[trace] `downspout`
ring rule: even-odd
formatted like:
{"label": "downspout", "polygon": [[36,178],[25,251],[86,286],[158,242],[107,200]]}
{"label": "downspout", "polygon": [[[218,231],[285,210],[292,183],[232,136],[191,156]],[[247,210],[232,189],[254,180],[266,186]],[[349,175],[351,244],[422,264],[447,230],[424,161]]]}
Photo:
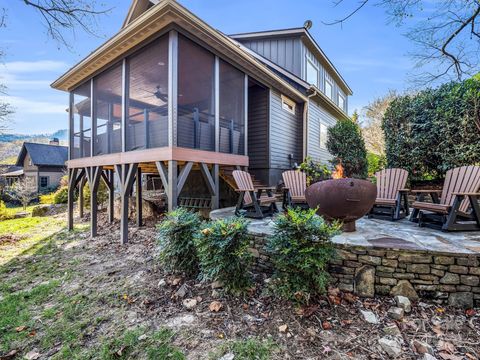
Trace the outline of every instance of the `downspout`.
{"label": "downspout", "polygon": [[305,103],[305,105],[303,111],[303,124],[304,124],[303,129],[304,139],[303,154],[303,158],[304,160],[307,156],[308,152],[308,119],[309,111],[308,111],[310,99],[311,98],[317,95],[317,90],[312,87],[308,90],[310,91],[314,91],[310,94],[306,96],[308,100]]}

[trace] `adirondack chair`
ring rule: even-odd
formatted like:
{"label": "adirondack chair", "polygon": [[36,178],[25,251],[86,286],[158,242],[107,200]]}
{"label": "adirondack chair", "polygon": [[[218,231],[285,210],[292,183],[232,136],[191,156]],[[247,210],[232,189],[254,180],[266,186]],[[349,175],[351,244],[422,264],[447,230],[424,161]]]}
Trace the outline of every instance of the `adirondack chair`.
{"label": "adirondack chair", "polygon": [[[418,222],[419,226],[426,226],[439,229],[443,231],[457,231],[480,230],[480,207],[479,203],[480,195],[480,166],[463,166],[448,171],[445,180],[443,190],[418,190],[413,192],[417,194],[417,200],[412,204],[413,210],[410,220],[414,222]],[[432,203],[423,201],[426,194],[432,195]],[[440,199],[436,194],[441,193]]]}
{"label": "adirondack chair", "polygon": [[305,191],[307,186],[307,182],[306,175],[304,172],[292,170],[284,171],[282,175],[285,186],[284,189],[283,203],[282,206],[286,211],[287,207],[298,206],[304,208],[308,208],[305,196]]}
{"label": "adirondack chair", "polygon": [[[276,204],[276,198],[272,192],[276,187],[254,187],[250,174],[246,171],[236,170],[232,173],[238,189],[236,189],[240,194],[235,211],[236,216],[242,215],[246,217],[257,218],[262,218],[273,215],[274,213],[278,211]],[[265,195],[261,194],[265,191]]]}
{"label": "adirondack chair", "polygon": [[404,188],[408,177],[408,171],[397,168],[393,168],[391,169],[385,169],[380,171],[375,174],[377,187],[377,197],[374,205],[368,215],[369,218],[376,218],[389,219],[393,221],[401,219],[409,215],[408,194],[409,190]]}

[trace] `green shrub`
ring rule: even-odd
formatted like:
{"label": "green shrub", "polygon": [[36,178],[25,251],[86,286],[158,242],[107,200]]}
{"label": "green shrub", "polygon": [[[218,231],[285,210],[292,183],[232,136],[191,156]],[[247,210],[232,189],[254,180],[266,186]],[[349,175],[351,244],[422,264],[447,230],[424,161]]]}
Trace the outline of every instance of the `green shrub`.
{"label": "green shrub", "polygon": [[61,188],[57,190],[54,194],[54,199],[53,197],[54,202],[52,203],[57,204],[64,204],[68,203],[68,187],[61,187]]}
{"label": "green shrub", "polygon": [[345,177],[366,178],[368,174],[367,155],[364,139],[363,139],[360,128],[358,124],[349,119],[341,119],[343,120],[338,120],[336,124],[328,129],[327,149],[332,154],[334,158],[332,162],[334,166],[341,164],[344,169]]}
{"label": "green shrub", "polygon": [[[108,189],[104,182],[101,180],[99,184],[98,190],[97,193],[97,202],[101,207],[105,204],[108,199]],[[87,181],[84,187],[84,194],[85,206],[88,210],[90,207],[90,188],[88,183]]]}
{"label": "green shrub", "polygon": [[412,95],[401,96],[393,100],[385,113],[382,124],[385,136],[387,162],[389,167],[400,167],[409,171],[411,179],[415,180],[434,179],[442,179],[447,170],[464,165],[480,164],[480,80],[473,78],[458,83],[452,82],[433,89],[427,89]]}
{"label": "green shrub", "polygon": [[370,152],[367,153],[368,171],[368,176],[370,177],[374,176],[375,173],[382,170],[386,168],[386,159],[385,155],[378,155],[374,153]]}
{"label": "green shrub", "polygon": [[55,192],[52,192],[52,193],[41,195],[39,195],[39,203],[42,204],[53,204],[54,202]]}
{"label": "green shrub", "polygon": [[304,162],[300,164],[299,169],[305,173],[307,177],[307,183],[310,185],[314,183],[328,179],[331,177],[331,171],[326,165],[312,159],[311,157],[307,156],[304,161]]}
{"label": "green shrub", "polygon": [[249,237],[247,233],[247,220],[237,217],[233,217],[204,223],[201,231],[196,234],[195,241],[200,264],[200,275],[202,280],[211,281],[220,281],[226,290],[233,293],[237,293],[245,291],[251,283],[249,272],[249,268],[252,260],[252,255],[249,249]]}
{"label": "green shrub", "polygon": [[160,249],[160,260],[167,269],[171,270],[184,272],[188,275],[192,275],[198,272],[198,260],[194,240],[194,234],[200,230],[201,222],[199,215],[182,208],[177,209],[168,213],[163,221],[157,226],[158,232],[158,242]]}
{"label": "green shrub", "polygon": [[0,200],[0,220],[7,220],[11,218],[11,216],[7,210],[6,206],[4,202],[5,201]]}
{"label": "green shrub", "polygon": [[308,302],[311,296],[324,293],[328,282],[327,264],[335,255],[335,250],[330,238],[339,233],[340,225],[336,223],[330,224],[316,214],[315,209],[304,210],[288,208],[287,212],[277,217],[274,222],[274,232],[268,239],[267,248],[275,269],[273,285],[273,289],[280,297],[301,302]]}

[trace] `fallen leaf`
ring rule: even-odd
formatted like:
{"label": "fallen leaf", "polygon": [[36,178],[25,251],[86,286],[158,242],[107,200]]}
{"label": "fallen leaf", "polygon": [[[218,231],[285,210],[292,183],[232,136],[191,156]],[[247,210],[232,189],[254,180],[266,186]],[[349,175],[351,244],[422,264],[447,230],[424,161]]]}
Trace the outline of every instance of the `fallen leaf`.
{"label": "fallen leaf", "polygon": [[285,324],[280,326],[279,325],[278,329],[280,332],[285,333],[287,331],[288,327],[289,326]]}
{"label": "fallen leaf", "polygon": [[[435,311],[440,314],[441,314],[445,313],[445,309],[443,308],[436,308]],[[425,316],[426,318],[426,313]]]}
{"label": "fallen leaf", "polygon": [[32,337],[36,335],[36,331],[34,330],[33,330],[27,335],[30,337]]}
{"label": "fallen leaf", "polygon": [[462,357],[447,353],[448,352],[440,352],[439,355],[442,359],[447,360],[463,360],[463,357]]}
{"label": "fallen leaf", "polygon": [[212,301],[209,306],[209,310],[212,312],[218,312],[222,309],[223,305],[218,301]]}
{"label": "fallen leaf", "polygon": [[0,357],[1,360],[8,360],[12,359],[17,355],[18,351],[19,350],[14,349],[12,350],[5,355],[1,356]]}
{"label": "fallen leaf", "polygon": [[342,320],[341,323],[343,326],[351,325],[353,322],[353,320]]}
{"label": "fallen leaf", "polygon": [[344,295],[344,299],[348,302],[352,303],[356,301],[357,297],[355,296],[351,293],[345,293]]}
{"label": "fallen leaf", "polygon": [[319,308],[319,305],[313,305],[309,306],[301,308],[299,314],[308,318],[315,314]]}
{"label": "fallen leaf", "polygon": [[477,360],[477,358],[469,353],[466,353],[465,355],[468,359],[473,360]]}
{"label": "fallen leaf", "polygon": [[249,307],[249,305],[245,303],[243,304],[242,305],[243,310],[247,311]]}
{"label": "fallen leaf", "polygon": [[25,359],[28,360],[35,360],[40,358],[40,354],[34,350],[33,350],[29,352],[25,355]]}
{"label": "fallen leaf", "polygon": [[466,316],[471,317],[475,316],[476,315],[476,311],[473,309],[468,309],[465,311],[466,315]]}
{"label": "fallen leaf", "polygon": [[18,326],[20,327],[16,327],[15,329],[17,332],[21,332],[25,330],[26,329],[28,328],[25,326]]}
{"label": "fallen leaf", "polygon": [[432,329],[434,333],[435,331],[435,334],[439,337],[444,335],[444,333],[440,326],[438,324],[437,326],[433,326]]}
{"label": "fallen leaf", "polygon": [[322,324],[323,329],[326,330],[331,330],[332,328],[332,326],[330,322],[326,321],[325,320]]}
{"label": "fallen leaf", "polygon": [[446,341],[440,340],[437,345],[437,349],[440,351],[444,351],[449,353],[451,354],[455,353],[455,346],[451,343]]}

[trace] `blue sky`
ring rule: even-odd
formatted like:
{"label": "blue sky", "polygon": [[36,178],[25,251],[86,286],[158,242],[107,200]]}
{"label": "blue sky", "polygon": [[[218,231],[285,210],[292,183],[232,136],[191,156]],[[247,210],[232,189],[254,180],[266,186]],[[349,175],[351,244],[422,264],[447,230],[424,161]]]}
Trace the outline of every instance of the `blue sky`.
{"label": "blue sky", "polygon": [[[373,99],[384,94],[390,89],[403,90],[408,87],[407,76],[414,64],[407,55],[411,48],[410,42],[401,35],[405,29],[387,24],[383,9],[372,6],[366,7],[342,26],[328,26],[321,23],[337,19],[346,14],[357,2],[353,0],[346,1],[336,8],[331,0],[298,0],[294,1],[280,0],[249,0],[235,1],[213,0],[180,0],[182,4],[208,23],[226,34],[284,28],[301,27],[307,18],[313,21],[312,34],[349,84],[355,94],[350,99],[350,113],[365,106]],[[8,100],[14,105],[16,112],[12,117],[11,132],[31,134],[53,132],[67,127],[67,112],[68,94],[51,89],[50,83],[119,30],[130,4],[129,0],[118,1],[104,0],[105,6],[114,8],[108,16],[99,18],[100,37],[96,37],[79,32],[71,40],[72,51],[60,46],[54,41],[49,39],[38,14],[18,1],[9,1],[7,27],[0,30],[0,47],[6,54],[0,67],[0,81],[8,86]]]}

